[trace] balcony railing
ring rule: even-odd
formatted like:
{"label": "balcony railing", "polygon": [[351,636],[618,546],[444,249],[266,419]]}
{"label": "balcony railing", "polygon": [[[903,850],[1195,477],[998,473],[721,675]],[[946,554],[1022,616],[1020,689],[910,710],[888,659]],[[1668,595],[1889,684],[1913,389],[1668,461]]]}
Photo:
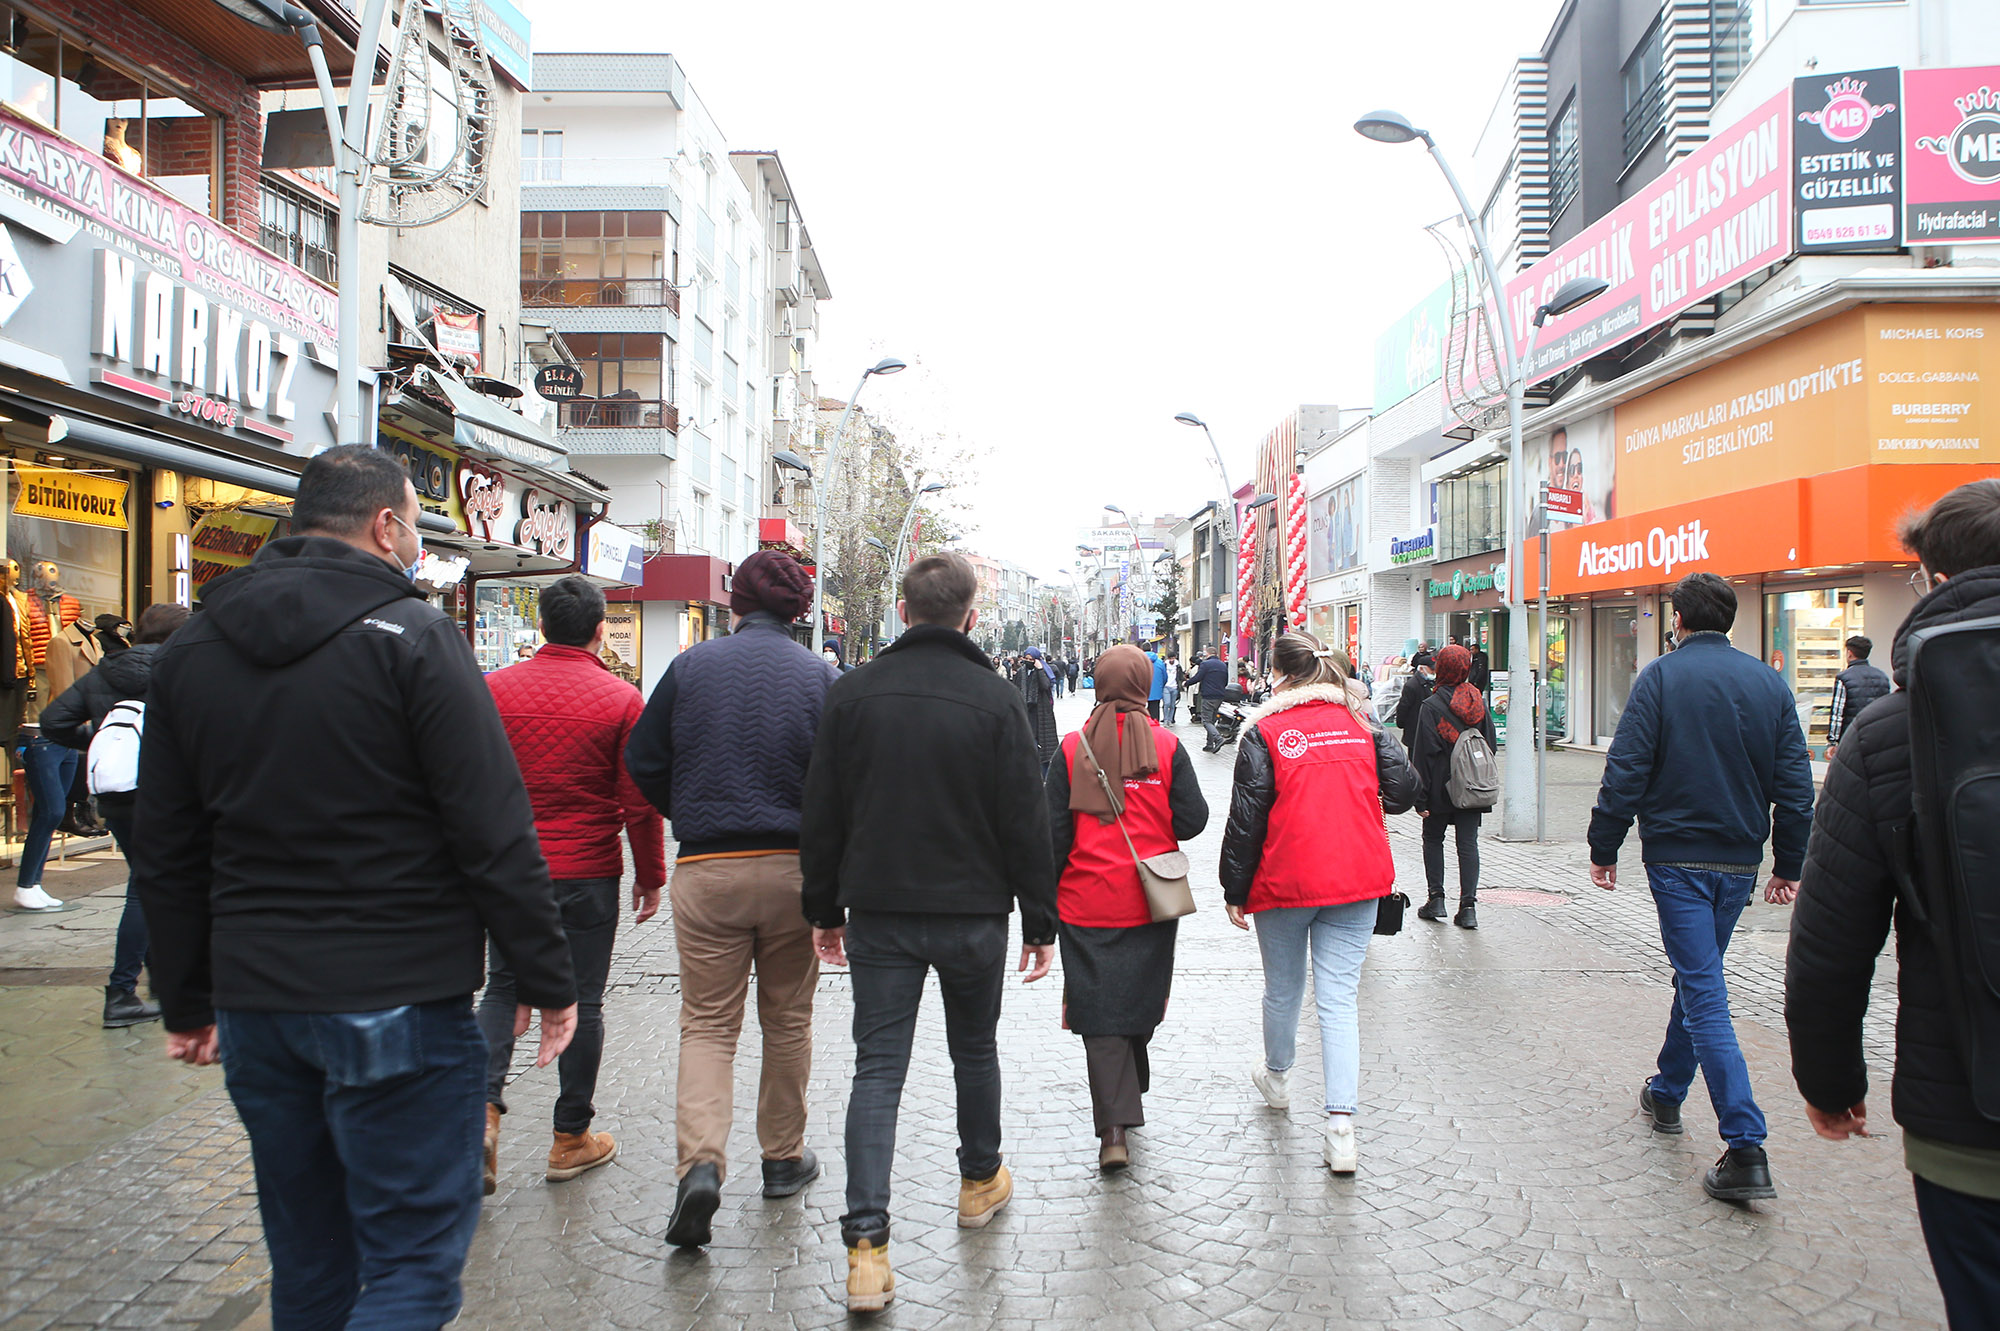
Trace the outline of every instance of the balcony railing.
{"label": "balcony railing", "polygon": [[677,407],[674,403],[631,398],[610,398],[564,401],[559,404],[559,423],[561,428],[582,430],[605,429],[662,428],[677,434],[679,421]]}
{"label": "balcony railing", "polygon": [[676,157],[655,155],[639,157],[572,157],[557,159],[537,159],[532,165],[524,160],[522,166],[522,185],[605,186],[671,186],[674,182]]}
{"label": "balcony railing", "polygon": [[1625,160],[1628,164],[1635,160],[1665,123],[1667,104],[1667,79],[1662,72],[1653,76],[1624,113],[1624,140]]}
{"label": "balcony railing", "polygon": [[679,316],[680,294],[667,279],[608,278],[576,279],[555,279],[523,278],[520,284],[522,306],[539,308],[616,307],[662,307]]}

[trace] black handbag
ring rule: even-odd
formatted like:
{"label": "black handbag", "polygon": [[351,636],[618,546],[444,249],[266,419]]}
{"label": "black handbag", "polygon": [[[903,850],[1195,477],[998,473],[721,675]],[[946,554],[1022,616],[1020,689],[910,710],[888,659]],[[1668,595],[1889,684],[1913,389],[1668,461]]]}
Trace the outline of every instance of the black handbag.
{"label": "black handbag", "polygon": [[1410,903],[1408,896],[1400,891],[1393,891],[1388,895],[1378,900],[1378,912],[1373,931],[1376,935],[1393,935],[1399,933],[1403,926],[1404,914]]}

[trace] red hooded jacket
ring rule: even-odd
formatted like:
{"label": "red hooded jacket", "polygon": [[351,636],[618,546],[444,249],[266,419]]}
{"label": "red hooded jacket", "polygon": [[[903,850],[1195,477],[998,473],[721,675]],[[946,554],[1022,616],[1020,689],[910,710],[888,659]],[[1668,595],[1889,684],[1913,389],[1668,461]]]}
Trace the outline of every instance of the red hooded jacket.
{"label": "red hooded jacket", "polygon": [[487,676],[531,798],[537,833],[553,879],[621,877],[624,860],[617,839],[622,828],[630,841],[638,889],[659,889],[666,881],[663,820],[630,779],[623,756],[630,734],[643,710],[643,696],[585,649],[547,643],[531,659]]}

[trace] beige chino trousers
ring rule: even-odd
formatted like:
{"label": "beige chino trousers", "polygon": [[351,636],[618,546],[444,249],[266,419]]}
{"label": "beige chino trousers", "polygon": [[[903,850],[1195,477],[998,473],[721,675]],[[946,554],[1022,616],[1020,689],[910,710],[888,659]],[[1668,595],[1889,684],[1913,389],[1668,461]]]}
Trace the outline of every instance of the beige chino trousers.
{"label": "beige chino trousers", "polygon": [[819,967],[801,904],[801,874],[796,853],[744,856],[677,863],[670,884],[670,903],[679,959],[682,996],[676,1118],[679,1177],[698,1163],[712,1163],[727,1178],[727,1144],[733,1119],[734,1061],[745,1012],[749,974],[756,969],[763,1056],[759,1083],[757,1128],[764,1161],[797,1159],[803,1153],[807,1088],[812,1056],[812,1009]]}

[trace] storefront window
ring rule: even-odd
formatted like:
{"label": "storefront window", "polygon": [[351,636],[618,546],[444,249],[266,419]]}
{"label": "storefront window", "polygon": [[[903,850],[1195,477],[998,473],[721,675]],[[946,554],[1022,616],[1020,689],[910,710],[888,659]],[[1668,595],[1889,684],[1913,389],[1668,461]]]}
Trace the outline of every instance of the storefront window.
{"label": "storefront window", "polygon": [[1552,739],[1569,739],[1570,693],[1569,645],[1570,621],[1567,616],[1551,616],[1546,625],[1547,679],[1547,734]]}
{"label": "storefront window", "polygon": [[135,72],[117,64],[9,6],[0,3],[0,99],[135,175],[142,175],[199,213],[212,214],[220,119]]}
{"label": "storefront window", "polygon": [[1848,587],[1777,593],[1765,596],[1766,643],[1765,658],[1794,692],[1801,728],[1815,757],[1824,757],[1835,678],[1845,667],[1844,640],[1862,631],[1863,596],[1860,588]]}
{"label": "storefront window", "polygon": [[479,583],[474,594],[474,649],[482,673],[489,673],[532,657],[541,644],[539,628],[539,588],[533,584],[494,582]]}
{"label": "storefront window", "polygon": [[1506,465],[1503,461],[1438,483],[1438,511],[1437,560],[1444,562],[1502,548],[1505,542]]}
{"label": "storefront window", "polygon": [[1608,744],[1615,735],[1638,669],[1637,607],[1600,607],[1595,613],[1596,637],[1594,660],[1595,730],[1599,744]]}

